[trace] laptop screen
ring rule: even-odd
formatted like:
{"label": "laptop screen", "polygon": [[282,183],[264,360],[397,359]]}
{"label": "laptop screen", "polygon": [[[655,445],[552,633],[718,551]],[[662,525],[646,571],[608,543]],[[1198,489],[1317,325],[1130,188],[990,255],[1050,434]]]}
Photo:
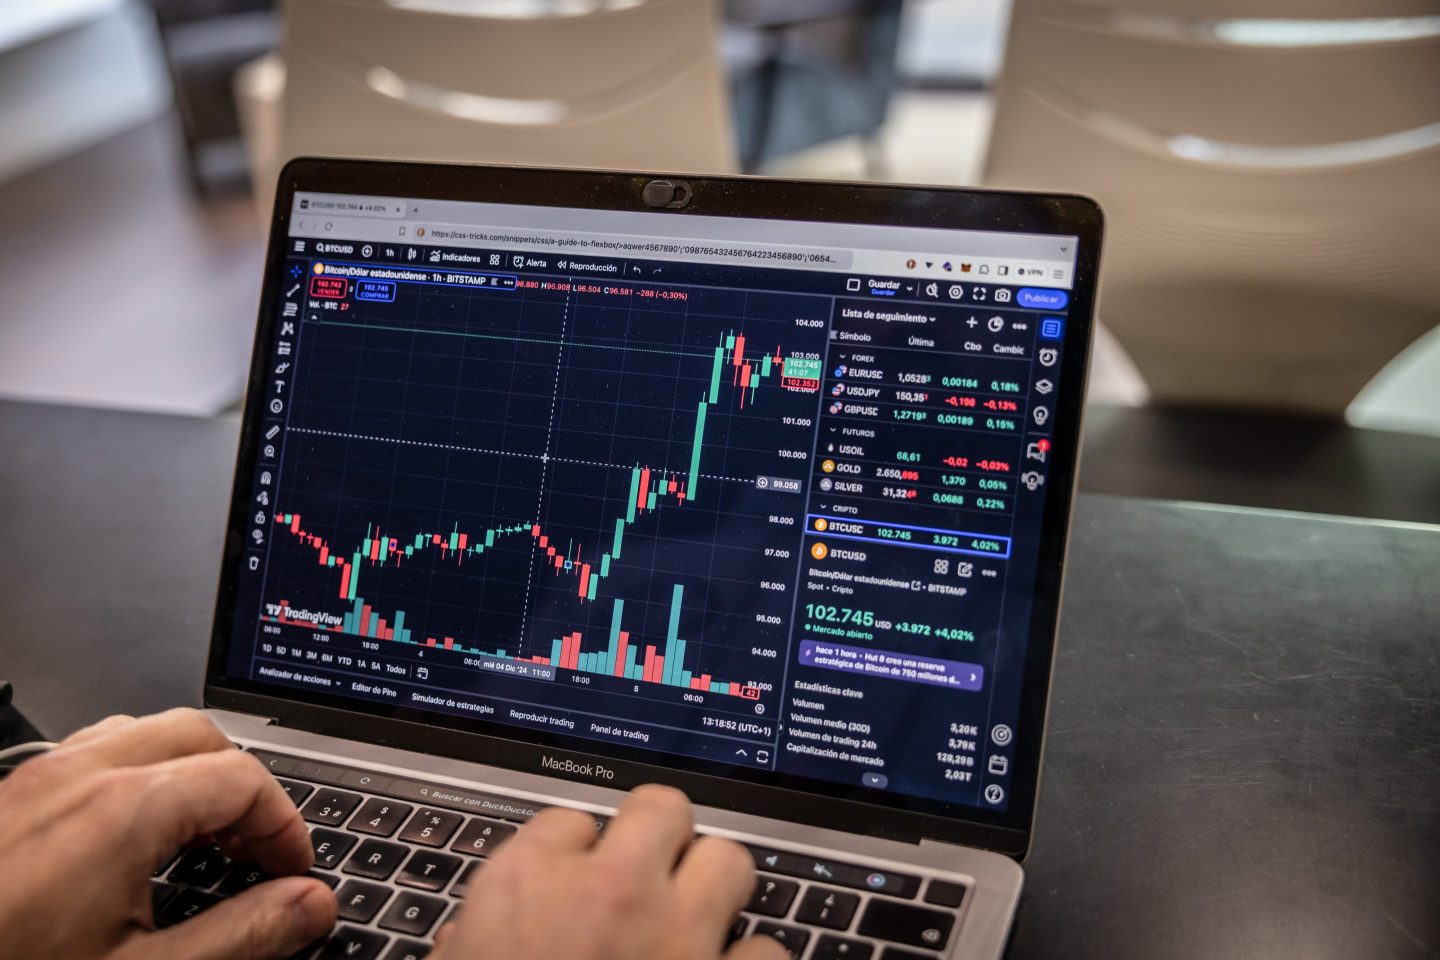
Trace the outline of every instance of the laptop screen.
{"label": "laptop screen", "polygon": [[249,505],[225,664],[231,677],[306,697],[581,751],[713,772],[734,770],[820,793],[1005,811],[1017,741],[1041,732],[1021,726],[1020,700],[1045,502],[1070,490],[1047,482],[1078,246],[1074,236],[912,228],[295,192],[280,258],[271,253],[274,329],[257,346],[265,378],[254,408],[253,475],[240,481]]}

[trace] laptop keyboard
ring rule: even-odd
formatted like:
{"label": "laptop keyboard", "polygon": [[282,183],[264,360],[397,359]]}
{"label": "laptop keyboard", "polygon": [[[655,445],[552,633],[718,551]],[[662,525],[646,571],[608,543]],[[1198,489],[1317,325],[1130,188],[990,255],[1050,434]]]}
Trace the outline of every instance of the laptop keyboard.
{"label": "laptop keyboard", "polygon": [[[418,960],[429,953],[436,929],[456,915],[485,860],[538,810],[528,802],[493,793],[433,788],[431,783],[256,750],[308,823],[316,863],[310,874],[336,890],[340,920],[328,938],[296,955],[307,960]],[[773,936],[798,960],[937,960],[953,941],[966,894],[964,883],[868,867],[861,862],[821,859],[747,844],[757,866],[757,888],[730,930],[731,940],[757,933]],[[155,873],[152,892],[157,926],[170,927],[268,878],[251,864],[233,863],[213,848],[181,849]],[[601,831],[610,818],[594,814]],[[484,809],[492,816],[465,812]]]}

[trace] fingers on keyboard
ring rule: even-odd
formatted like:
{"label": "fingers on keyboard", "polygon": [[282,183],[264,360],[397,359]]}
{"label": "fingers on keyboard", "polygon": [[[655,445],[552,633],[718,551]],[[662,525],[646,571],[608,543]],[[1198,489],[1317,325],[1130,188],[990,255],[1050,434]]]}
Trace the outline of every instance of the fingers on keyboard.
{"label": "fingers on keyboard", "polygon": [[[301,954],[308,960],[421,960],[431,949],[426,942],[449,910],[451,920],[488,857],[519,830],[515,823],[295,780],[277,778],[311,827],[316,867],[309,873],[336,889],[341,924],[328,939]],[[749,846],[759,874],[750,900],[727,934],[729,943],[750,935],[767,935],[779,941],[793,957],[811,960],[933,960],[953,943],[958,914],[968,892],[963,883]],[[223,895],[233,895],[267,879],[255,866],[231,863],[216,849],[179,850],[156,872],[151,894],[157,925],[175,924],[210,907]],[[334,783],[369,785],[370,779],[350,770]]]}

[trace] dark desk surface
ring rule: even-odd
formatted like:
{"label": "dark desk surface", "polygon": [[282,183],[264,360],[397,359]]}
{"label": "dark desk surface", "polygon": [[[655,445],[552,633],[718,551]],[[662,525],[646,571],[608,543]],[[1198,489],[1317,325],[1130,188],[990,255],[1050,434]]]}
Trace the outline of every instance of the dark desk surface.
{"label": "dark desk surface", "polygon": [[[1440,538],[1437,528],[1084,496],[1078,507],[1035,844],[1026,865],[1028,880],[1009,955],[1014,960],[1440,957]],[[117,710],[136,713],[198,701],[236,428],[232,423],[0,403],[0,493],[6,536],[0,558],[0,676],[15,681],[21,707],[53,736]]]}

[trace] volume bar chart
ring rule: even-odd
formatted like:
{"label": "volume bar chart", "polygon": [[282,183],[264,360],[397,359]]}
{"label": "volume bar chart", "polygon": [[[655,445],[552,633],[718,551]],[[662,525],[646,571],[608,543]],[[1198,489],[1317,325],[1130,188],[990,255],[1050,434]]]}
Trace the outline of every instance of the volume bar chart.
{"label": "volume bar chart", "polygon": [[683,602],[683,584],[673,586],[668,622],[669,626],[663,647],[646,644],[643,649],[622,626],[625,600],[615,599],[608,643],[605,649],[585,652],[583,632],[574,631],[552,640],[550,656],[525,656],[505,649],[485,650],[458,641],[451,637],[417,639],[405,625],[406,613],[397,610],[389,621],[362,598],[356,598],[352,608],[336,623],[327,622],[334,618],[293,609],[287,600],[281,600],[261,621],[280,624],[304,626],[353,636],[554,667],[582,673],[628,679],[637,682],[727,695],[753,700],[759,698],[760,690],[748,684],[722,680],[686,667],[687,642],[678,635]]}
{"label": "volume bar chart", "polygon": [[677,635],[682,606],[683,586],[676,583],[673,589],[668,631],[664,648],[646,644],[642,655],[639,644],[632,641],[629,633],[621,628],[624,600],[615,601],[608,646],[603,650],[585,652],[582,648],[584,635],[576,631],[554,640],[550,658],[533,658],[533,662],[550,664],[585,673],[623,678],[641,682],[756,699],[760,696],[756,687],[711,677],[708,673],[698,673],[685,666],[687,642]]}

